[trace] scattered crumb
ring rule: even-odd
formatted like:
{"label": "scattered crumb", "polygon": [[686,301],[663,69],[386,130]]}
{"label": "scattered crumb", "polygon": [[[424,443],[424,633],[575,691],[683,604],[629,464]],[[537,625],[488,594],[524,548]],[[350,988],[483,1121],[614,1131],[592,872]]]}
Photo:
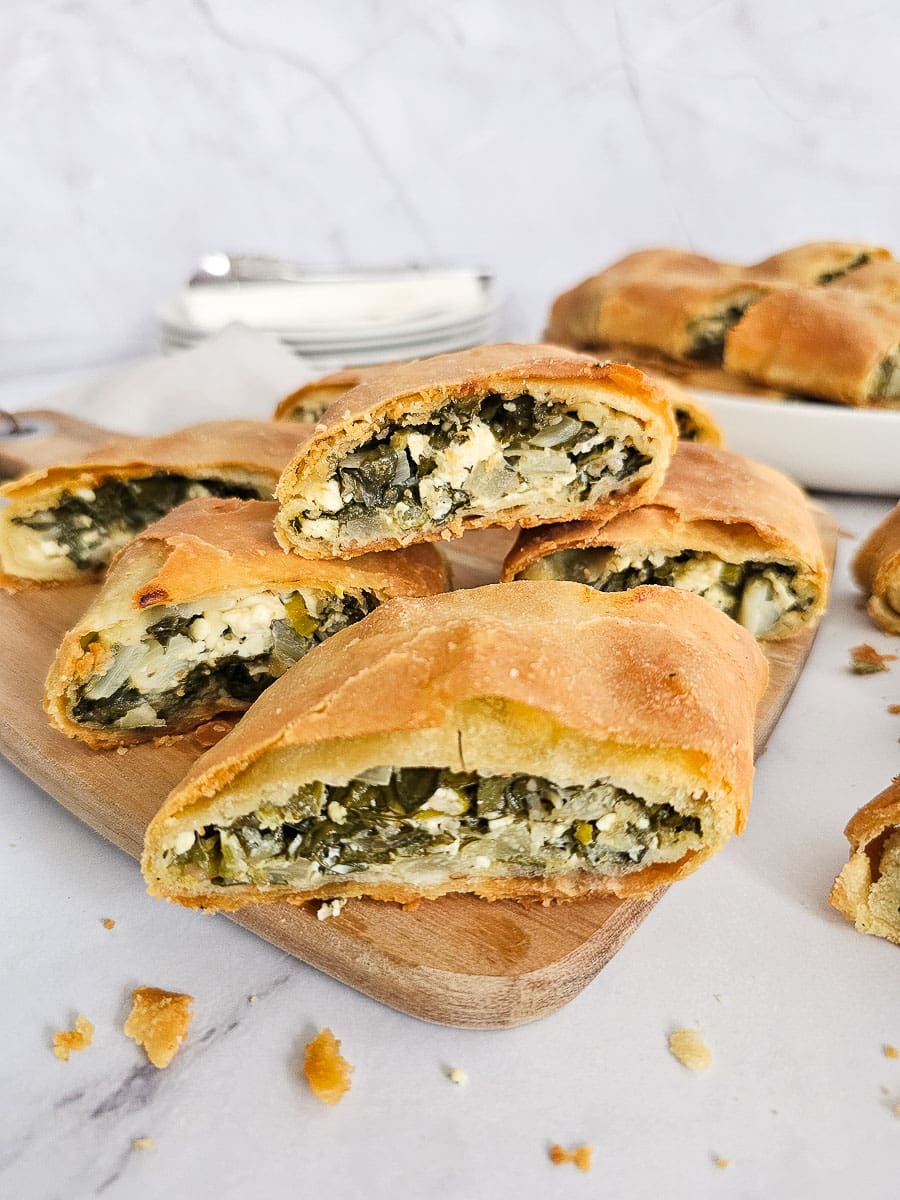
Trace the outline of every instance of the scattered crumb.
{"label": "scattered crumb", "polygon": [[896,1059],[900,1058],[900,1051],[893,1044],[885,1044],[883,1048],[885,1058]]}
{"label": "scattered crumb", "polygon": [[672,1032],[669,1036],[668,1042],[670,1051],[684,1066],[693,1071],[705,1070],[711,1065],[712,1055],[698,1031],[690,1029],[680,1029]]}
{"label": "scattered crumb", "polygon": [[111,930],[115,927],[116,923],[114,919],[107,917],[102,920],[102,924],[105,929]]}
{"label": "scattered crumb", "polygon": [[573,1162],[581,1171],[587,1172],[591,1169],[593,1148],[590,1144],[584,1144],[571,1151],[567,1151],[558,1144],[553,1144],[550,1149],[549,1154],[551,1161],[556,1165]]}
{"label": "scattered crumb", "polygon": [[336,1039],[329,1028],[325,1028],[311,1041],[305,1047],[303,1070],[313,1094],[324,1104],[333,1105],[337,1104],[351,1087],[350,1076],[355,1068],[340,1054],[340,1041]]}
{"label": "scattered crumb", "polygon": [[900,1117],[900,1103],[894,1105],[892,1111],[895,1116]]}
{"label": "scattered crumb", "polygon": [[194,998],[188,995],[169,992],[158,988],[144,987],[132,991],[132,1010],[123,1027],[125,1034],[144,1048],[151,1063],[161,1069],[167,1066],[175,1056],[187,1034],[188,1028],[193,1018],[191,1007]]}
{"label": "scattered crumb", "polygon": [[717,1156],[713,1160],[714,1164],[717,1168],[724,1169],[730,1166],[730,1161],[727,1157]]}
{"label": "scattered crumb", "polygon": [[231,725],[227,722],[219,720],[205,723],[195,729],[192,736],[195,743],[204,749],[210,749],[220,741],[229,732]]}
{"label": "scattered crumb", "polygon": [[422,901],[419,897],[415,899],[401,904],[401,911],[406,912],[415,912],[421,907]]}
{"label": "scattered crumb", "polygon": [[468,1080],[468,1076],[466,1072],[460,1068],[456,1067],[449,1070],[448,1075],[449,1080],[454,1084],[458,1086],[464,1086]]}
{"label": "scattered crumb", "polygon": [[53,1054],[62,1061],[68,1061],[72,1051],[80,1051],[91,1045],[93,1040],[94,1026],[83,1014],[79,1014],[76,1019],[74,1031],[56,1031],[53,1036]]}
{"label": "scattered crumb", "polygon": [[135,1150],[140,1150],[153,1149],[155,1146],[155,1139],[148,1137],[141,1137],[132,1139],[132,1148]]}
{"label": "scattered crumb", "polygon": [[317,910],[317,919],[321,921],[331,918],[337,918],[347,902],[346,898],[337,898],[330,901],[323,901]]}
{"label": "scattered crumb", "polygon": [[881,1089],[881,1093],[884,1097],[890,1095],[890,1088],[882,1084]]}
{"label": "scattered crumb", "polygon": [[887,662],[896,661],[898,655],[890,654],[881,654],[871,645],[865,643],[850,649],[850,670],[856,674],[869,674],[888,670]]}
{"label": "scattered crumb", "polygon": [[887,709],[888,712],[894,715],[900,714],[900,704],[890,704]]}
{"label": "scattered crumb", "polygon": [[253,994],[248,997],[248,1003],[252,1005],[257,1003],[258,999],[257,995]]}
{"label": "scattered crumb", "polygon": [[118,746],[116,752],[120,757],[128,753],[128,747],[124,746]]}

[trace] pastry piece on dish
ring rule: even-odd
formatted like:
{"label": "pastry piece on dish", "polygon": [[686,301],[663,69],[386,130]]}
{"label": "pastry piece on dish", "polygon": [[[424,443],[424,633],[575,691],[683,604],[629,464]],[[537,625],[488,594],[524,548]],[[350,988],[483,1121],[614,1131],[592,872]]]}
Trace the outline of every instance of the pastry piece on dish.
{"label": "pastry piece on dish", "polygon": [[694,596],[655,587],[607,597],[575,583],[515,583],[390,602],[301,661],[262,696],[227,737],[193,765],[148,827],[142,865],[151,893],[190,906],[231,909],[254,902],[361,896],[403,902],[461,891],[493,898],[570,899],[590,894],[643,895],[689,873],[743,828],[752,792],[754,712],[767,680],[767,662],[748,633]]}
{"label": "pastry piece on dish", "polygon": [[405,359],[381,364],[349,367],[328,374],[306,384],[280,401],[273,415],[274,420],[286,421],[317,422],[332,403],[353,387],[401,364]]}
{"label": "pastry piece on dish", "polygon": [[503,567],[502,579],[572,580],[612,594],[648,583],[693,592],[740,623],[759,639],[790,637],[816,621],[826,605],[828,574],[818,533],[803,492],[778,471],[718,447],[682,443],[673,458],[662,489],[649,504],[606,522],[576,522],[521,532]]}
{"label": "pastry piece on dish", "polygon": [[281,545],[310,557],[348,556],[453,536],[473,527],[530,525],[568,518],[603,517],[649,500],[659,487],[677,438],[667,396],[634,368],[600,363],[558,348],[523,345],[487,346],[400,365],[361,384],[333,404],[282,475],[277,491],[280,508],[275,531]]}
{"label": "pastry piece on dish", "polygon": [[[351,389],[385,371],[401,364],[397,362],[375,366],[346,368],[328,375],[306,385],[280,402],[273,417],[279,420],[318,421],[329,406]],[[647,371],[653,381],[665,389],[669,395],[680,440],[703,441],[718,445],[723,444],[723,435],[711,414],[696,398],[664,375]]]}
{"label": "pastry piece on dish", "polygon": [[838,280],[846,281],[859,270],[869,265],[891,260],[890,252],[883,248],[862,243],[822,241],[803,244],[775,254],[748,268],[747,275],[765,280],[774,280],[797,286],[828,286]]}
{"label": "pastry piece on dish", "polygon": [[873,620],[887,633],[900,635],[900,503],[868,535],[857,551],[852,564],[852,573],[857,584],[868,596],[867,609]]}
{"label": "pastry piece on dish", "polygon": [[281,674],[327,637],[358,621],[387,598],[438,593],[446,588],[446,574],[440,555],[432,546],[418,547],[392,555],[367,555],[349,563],[336,560],[310,562],[283,552],[272,535],[275,502],[199,499],[183,505],[139,535],[115,557],[99,593],[77,625],[64,638],[47,681],[44,707],[56,728],[95,747],[119,745],[185,732],[219,713],[243,711]]}
{"label": "pastry piece on dish", "polygon": [[641,251],[631,255],[559,297],[552,306],[546,339],[581,349],[609,344],[643,347],[677,360],[720,365],[727,331],[741,319],[746,310],[764,296],[773,284],[761,279],[748,279],[741,268],[690,253],[664,249]]}
{"label": "pastry piece on dish", "polygon": [[853,406],[900,406],[900,306],[853,291],[830,287],[817,289],[794,288],[775,291],[751,307],[738,325],[727,334],[724,363],[726,369],[794,394],[810,395]]}
{"label": "pastry piece on dish", "polygon": [[29,581],[50,582],[90,578],[105,567],[114,553],[144,528],[187,500],[202,497],[229,497],[271,500],[279,475],[309,432],[301,427],[283,423],[239,420],[201,424],[158,437],[120,437],[97,449],[77,464],[53,466],[30,474],[0,487],[0,497],[10,502],[0,510],[0,584],[9,585]]}
{"label": "pastry piece on dish", "polygon": [[900,945],[900,776],[891,785],[855,814],[846,827],[845,833],[851,845],[851,856],[835,881],[830,896],[830,903],[852,922],[858,931],[875,935]]}

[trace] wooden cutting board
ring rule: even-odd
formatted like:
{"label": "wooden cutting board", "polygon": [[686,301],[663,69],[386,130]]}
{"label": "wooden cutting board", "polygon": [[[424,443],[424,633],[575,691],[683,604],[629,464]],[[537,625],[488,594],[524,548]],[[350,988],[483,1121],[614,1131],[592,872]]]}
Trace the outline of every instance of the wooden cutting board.
{"label": "wooden cutting board", "polygon": [[[313,906],[266,905],[251,907],[229,918],[302,960],[394,1008],[431,1022],[470,1028],[506,1028],[531,1021],[557,1010],[579,993],[611,959],[661,896],[645,899],[592,898],[557,906],[521,905],[511,901],[486,902],[470,896],[452,896],[424,903],[415,911],[365,900],[351,900],[337,919],[317,920]],[[49,728],[41,708],[43,681],[59,641],[93,597],[95,586],[78,585],[0,594],[0,752],[70,811],[135,858],[140,854],[145,826],[172,787],[204,748],[196,734],[165,747],[139,746],[124,752],[94,752]],[[812,644],[814,633],[764,647],[771,669],[770,685],[757,714],[756,753],[761,753],[795,685]],[[513,537],[507,531],[477,531],[446,547],[458,588],[497,581],[499,564]],[[38,418],[49,429],[56,461],[76,459],[110,434],[92,426],[42,413],[19,415]],[[44,465],[48,449],[40,436],[13,442],[0,432],[0,461]],[[837,530],[828,514],[815,510],[829,560],[833,561]]]}

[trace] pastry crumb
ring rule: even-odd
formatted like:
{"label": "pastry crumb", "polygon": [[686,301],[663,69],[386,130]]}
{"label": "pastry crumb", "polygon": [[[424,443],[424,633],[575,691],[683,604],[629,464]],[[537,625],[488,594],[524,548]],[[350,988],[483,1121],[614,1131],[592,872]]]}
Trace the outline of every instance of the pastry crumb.
{"label": "pastry crumb", "polygon": [[449,1080],[454,1084],[458,1086],[464,1086],[468,1080],[468,1076],[466,1072],[460,1068],[456,1067],[449,1070],[448,1075]]}
{"label": "pastry crumb", "polygon": [[895,715],[900,714],[900,704],[892,704],[887,706],[887,711],[891,714]]}
{"label": "pastry crumb", "polygon": [[255,994],[251,994],[253,995],[248,996],[248,1003],[252,1005],[258,1003],[258,996]]}
{"label": "pastry crumb", "polygon": [[319,921],[338,917],[347,902],[346,898],[337,898],[330,901],[321,902],[316,914]]}
{"label": "pastry crumb", "polygon": [[114,919],[107,917],[102,920],[103,927],[107,930],[111,930],[115,928],[116,922]]}
{"label": "pastry crumb", "polygon": [[891,1044],[885,1044],[883,1047],[883,1052],[885,1057],[891,1059],[896,1059],[900,1058],[900,1050],[895,1046]]}
{"label": "pastry crumb", "polygon": [[416,898],[401,905],[401,911],[406,912],[415,912],[421,907],[422,901],[420,898]]}
{"label": "pastry crumb", "polygon": [[864,643],[850,649],[850,670],[856,674],[870,674],[889,670],[887,663],[896,661],[898,655],[892,654],[880,654],[871,644]]}
{"label": "pastry crumb", "polygon": [[893,1107],[892,1111],[895,1116],[900,1117],[900,1103],[896,1103]]}
{"label": "pastry crumb", "polygon": [[713,1160],[714,1164],[717,1168],[724,1169],[729,1167],[731,1161],[727,1157],[719,1156],[715,1156]]}
{"label": "pastry crumb", "polygon": [[140,1137],[132,1139],[132,1149],[137,1150],[155,1149],[155,1139],[148,1137]]}
{"label": "pastry crumb", "polygon": [[511,679],[515,679],[519,678],[520,673],[517,668],[514,667],[509,669],[509,676]]}
{"label": "pastry crumb", "polygon": [[673,1031],[669,1036],[668,1042],[670,1051],[684,1066],[693,1071],[706,1070],[712,1063],[712,1054],[697,1030],[684,1028]]}
{"label": "pastry crumb", "polygon": [[159,1069],[165,1068],[174,1058],[187,1034],[188,1028],[193,1018],[191,1007],[194,998],[190,995],[175,993],[152,987],[142,987],[134,990],[131,995],[133,1007],[123,1027],[125,1034],[143,1047],[150,1062]]}
{"label": "pastry crumb", "polygon": [[303,1070],[311,1090],[320,1101],[327,1105],[336,1105],[351,1087],[350,1077],[354,1068],[340,1053],[341,1042],[335,1038],[331,1030],[326,1027],[305,1046]]}
{"label": "pastry crumb", "polygon": [[560,1165],[566,1163],[574,1163],[582,1171],[586,1172],[591,1169],[593,1148],[590,1144],[583,1144],[568,1152],[560,1144],[553,1144],[550,1149],[549,1156],[554,1165]]}
{"label": "pastry crumb", "polygon": [[62,1061],[68,1061],[71,1053],[75,1051],[81,1051],[92,1044],[94,1031],[94,1026],[83,1014],[79,1014],[76,1019],[74,1029],[67,1031],[56,1031],[53,1036],[53,1055]]}
{"label": "pastry crumb", "polygon": [[116,750],[117,755],[122,756],[128,753],[128,747],[124,746],[118,746]]}

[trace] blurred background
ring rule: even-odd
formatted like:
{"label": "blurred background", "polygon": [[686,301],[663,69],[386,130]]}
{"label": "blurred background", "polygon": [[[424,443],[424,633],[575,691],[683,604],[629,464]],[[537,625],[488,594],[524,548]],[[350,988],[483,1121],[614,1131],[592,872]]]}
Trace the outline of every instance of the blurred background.
{"label": "blurred background", "polygon": [[6,161],[0,197],[4,292],[0,307],[0,376],[118,361],[158,346],[157,307],[189,278],[201,254],[214,250],[262,252],[325,266],[396,263],[474,263],[495,271],[503,304],[499,333],[517,339],[537,336],[554,293],[639,245],[669,243],[739,260],[758,258],[793,242],[833,236],[900,246],[896,142],[900,117],[895,6],[834,1],[593,0],[465,0],[407,3],[349,0],[333,5],[273,0],[34,0],[4,5],[0,45],[0,119]]}

